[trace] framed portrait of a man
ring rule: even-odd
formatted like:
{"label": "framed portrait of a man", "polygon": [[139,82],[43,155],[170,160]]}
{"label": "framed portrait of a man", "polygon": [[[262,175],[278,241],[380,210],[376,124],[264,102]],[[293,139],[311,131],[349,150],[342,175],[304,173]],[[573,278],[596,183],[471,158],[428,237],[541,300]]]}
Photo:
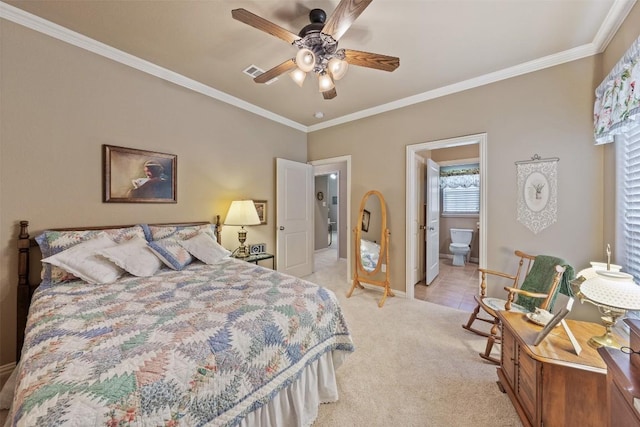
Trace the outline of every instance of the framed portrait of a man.
{"label": "framed portrait of a man", "polygon": [[103,145],[103,180],[104,184],[103,201],[119,203],[176,203],[176,181],[177,155],[107,145]]}

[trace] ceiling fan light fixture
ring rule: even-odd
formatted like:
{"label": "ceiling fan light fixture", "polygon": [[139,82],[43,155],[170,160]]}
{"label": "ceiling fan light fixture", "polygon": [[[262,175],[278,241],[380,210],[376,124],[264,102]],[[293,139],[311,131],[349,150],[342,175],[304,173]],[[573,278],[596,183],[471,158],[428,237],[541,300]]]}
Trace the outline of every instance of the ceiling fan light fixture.
{"label": "ceiling fan light fixture", "polygon": [[295,61],[298,66],[302,71],[307,72],[311,71],[314,68],[316,60],[315,55],[312,51],[306,48],[302,48],[297,52]]}
{"label": "ceiling fan light fixture", "polygon": [[307,74],[299,68],[296,68],[296,69],[289,73],[289,74],[292,79],[298,86],[302,87]]}
{"label": "ceiling fan light fixture", "polygon": [[324,92],[333,89],[335,86],[331,76],[325,73],[323,73],[318,75],[319,89],[320,92]]}
{"label": "ceiling fan light fixture", "polygon": [[348,63],[345,61],[335,57],[328,61],[327,67],[334,81],[340,80],[346,73],[348,69]]}

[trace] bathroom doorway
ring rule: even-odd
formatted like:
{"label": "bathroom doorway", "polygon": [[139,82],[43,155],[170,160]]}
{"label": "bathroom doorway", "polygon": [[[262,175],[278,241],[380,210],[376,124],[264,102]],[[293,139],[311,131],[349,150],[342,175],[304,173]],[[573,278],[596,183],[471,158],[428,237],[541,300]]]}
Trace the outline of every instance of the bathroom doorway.
{"label": "bathroom doorway", "polygon": [[[406,238],[407,246],[406,297],[424,299],[427,289],[424,285],[426,232],[424,215],[426,199],[425,192],[425,159],[434,158],[445,164],[448,161],[475,160],[479,167],[479,176],[486,172],[487,157],[486,134],[480,134],[407,146],[407,205],[406,209],[407,217]],[[476,254],[463,266],[453,266],[453,255],[449,250],[451,221],[443,223],[440,229],[441,238],[439,243],[440,251],[443,256],[439,258],[439,274],[433,282],[433,294],[437,287],[449,296],[449,301],[460,297],[457,308],[466,309],[464,295],[471,299],[478,292],[479,283],[478,266],[486,265],[486,210],[484,206],[486,199],[486,186],[480,186],[480,206],[479,213],[472,221],[474,231],[473,244],[477,249]],[[415,285],[423,281],[423,294],[417,293]],[[453,282],[460,284],[464,289],[456,290]]]}

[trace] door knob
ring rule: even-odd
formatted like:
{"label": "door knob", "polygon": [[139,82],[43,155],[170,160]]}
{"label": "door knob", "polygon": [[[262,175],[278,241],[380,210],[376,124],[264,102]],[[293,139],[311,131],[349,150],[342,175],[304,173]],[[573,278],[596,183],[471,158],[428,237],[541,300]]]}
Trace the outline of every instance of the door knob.
{"label": "door knob", "polygon": [[279,229],[280,230],[285,230],[285,227],[284,226],[280,226]]}
{"label": "door knob", "polygon": [[428,229],[430,230],[428,231],[434,231],[435,229],[435,228],[430,226]]}

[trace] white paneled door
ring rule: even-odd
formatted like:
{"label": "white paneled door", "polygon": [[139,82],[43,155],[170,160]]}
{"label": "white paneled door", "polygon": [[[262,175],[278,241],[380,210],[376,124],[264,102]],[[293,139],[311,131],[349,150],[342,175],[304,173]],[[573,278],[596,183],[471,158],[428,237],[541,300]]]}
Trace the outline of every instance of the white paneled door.
{"label": "white paneled door", "polygon": [[440,217],[439,184],[439,165],[431,159],[427,159],[427,168],[426,175],[427,179],[426,192],[427,205],[426,214],[426,229],[425,233],[426,243],[426,285],[430,284],[439,274],[439,221]]}
{"label": "white paneled door", "polygon": [[277,158],[277,191],[276,216],[277,238],[277,270],[286,273],[299,277],[307,276],[313,272],[314,225],[313,219],[313,167],[308,164]]}

